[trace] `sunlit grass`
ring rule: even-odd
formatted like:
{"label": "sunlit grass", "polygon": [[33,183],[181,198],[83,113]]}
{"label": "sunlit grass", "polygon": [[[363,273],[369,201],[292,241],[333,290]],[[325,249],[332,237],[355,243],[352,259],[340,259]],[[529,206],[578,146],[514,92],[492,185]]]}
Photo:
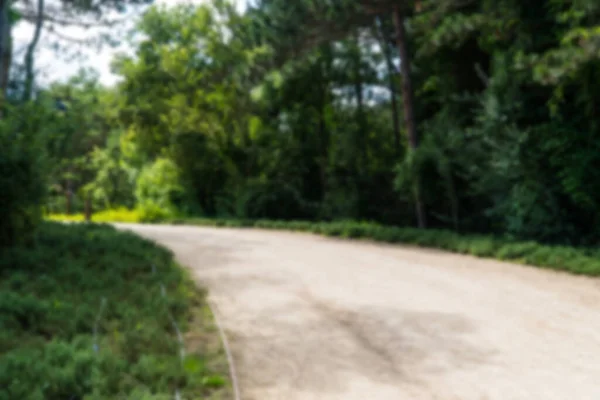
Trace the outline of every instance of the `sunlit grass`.
{"label": "sunlit grass", "polygon": [[[92,214],[91,221],[101,223],[119,222],[126,223],[134,223],[141,222],[141,213],[137,210],[131,210],[124,208],[117,209],[100,211]],[[52,221],[71,222],[81,222],[85,220],[84,214],[79,213],[70,215],[64,214],[51,214],[47,216],[47,219]]]}

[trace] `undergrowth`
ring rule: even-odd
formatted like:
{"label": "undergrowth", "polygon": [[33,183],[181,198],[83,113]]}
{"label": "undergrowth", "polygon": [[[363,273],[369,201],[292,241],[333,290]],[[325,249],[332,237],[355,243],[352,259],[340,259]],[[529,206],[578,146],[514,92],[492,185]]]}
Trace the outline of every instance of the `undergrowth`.
{"label": "undergrowth", "polygon": [[[421,230],[413,228],[384,226],[377,223],[349,221],[327,222],[224,219],[188,218],[170,219],[156,218],[153,222],[222,227],[239,227],[300,231],[335,237],[365,239],[389,243],[405,244],[438,249],[481,257],[490,258],[569,272],[583,275],[600,276],[600,251],[596,249],[546,245],[532,241],[520,241],[506,238],[483,235],[464,235],[450,231],[429,229]],[[112,222],[123,222],[126,216],[136,215],[138,220],[129,222],[147,222],[134,211],[126,211]],[[94,218],[101,218],[106,214],[99,213]],[[52,218],[60,219],[58,215]]]}
{"label": "undergrowth", "polygon": [[[129,210],[125,208],[118,208],[120,209],[109,210],[105,210],[93,213],[91,218],[92,222],[104,223],[111,222],[133,223],[138,222],[153,222],[151,221],[142,221],[142,216],[140,212],[136,210]],[[85,219],[83,214],[73,214],[69,215],[65,214],[52,214],[48,216],[48,220],[57,221],[81,222]]]}
{"label": "undergrowth", "polygon": [[429,229],[423,230],[413,228],[384,226],[374,223],[350,221],[327,222],[249,220],[180,219],[168,221],[175,224],[187,224],[209,226],[238,227],[248,227],[308,232],[333,237],[364,239],[389,243],[413,245],[421,247],[433,248],[485,258],[489,258],[570,272],[570,273],[594,276],[600,276],[600,251],[593,249],[546,245],[531,241],[526,242],[497,237],[480,235],[464,235],[449,231]]}
{"label": "undergrowth", "polygon": [[[67,225],[49,222],[43,224],[32,243],[0,251],[0,400],[131,399],[157,400],[172,399],[177,388],[185,398],[225,399],[230,387],[225,379],[226,366],[216,331],[205,303],[204,293],[196,288],[183,269],[176,265],[170,252],[130,233],[120,232],[108,225],[82,224]],[[182,331],[209,339],[190,348],[183,362],[179,356],[180,348],[170,315],[174,317]],[[167,297],[161,296],[161,283],[165,286]]]}
{"label": "undergrowth", "polygon": [[[91,222],[104,223],[114,222],[129,223],[144,222],[148,223],[153,222],[160,222],[166,220],[172,219],[171,213],[163,210],[158,207],[147,205],[148,206],[136,208],[132,210],[125,208],[121,208],[109,210],[103,210],[92,214],[91,218]],[[83,222],[85,219],[83,214],[73,214],[69,215],[65,214],[51,214],[46,218],[53,221]]]}

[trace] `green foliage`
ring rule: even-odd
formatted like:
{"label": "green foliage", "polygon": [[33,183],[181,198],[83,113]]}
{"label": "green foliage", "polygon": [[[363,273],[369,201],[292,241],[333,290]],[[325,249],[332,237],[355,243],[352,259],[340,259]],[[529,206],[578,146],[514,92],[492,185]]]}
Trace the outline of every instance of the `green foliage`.
{"label": "green foliage", "polygon": [[570,2],[554,0],[553,5],[559,11],[555,17],[559,28],[559,45],[540,54],[536,53],[527,55],[521,54],[519,66],[532,68],[534,80],[549,85],[562,83],[566,80],[576,81],[580,78],[579,73],[588,66],[598,67],[600,60],[600,10],[597,4],[588,0]]}
{"label": "green foliage", "polygon": [[[420,48],[419,51],[424,55],[431,55],[436,53],[440,48],[447,47],[459,48],[472,36],[491,24],[490,16],[480,13],[476,13],[468,15],[460,13],[452,13],[442,18],[431,13],[425,13],[415,18],[415,29],[420,33],[427,34],[427,39]],[[439,24],[433,24],[437,20]]]}
{"label": "green foliage", "polygon": [[95,170],[95,175],[92,181],[82,188],[91,195],[94,205],[99,208],[108,209],[114,208],[116,205],[133,206],[135,202],[133,194],[135,183],[132,178],[131,168],[123,159],[118,150],[109,148],[95,148],[90,154],[92,170]]}
{"label": "green foliage", "polygon": [[171,220],[170,222],[209,226],[242,227],[249,227],[267,229],[302,231],[335,237],[364,239],[434,248],[481,257],[494,258],[501,260],[526,264],[534,266],[570,272],[576,274],[600,276],[600,258],[596,252],[583,248],[544,245],[534,241],[522,242],[507,238],[477,235],[463,235],[450,231],[432,229],[425,231],[417,229],[385,226],[376,223],[347,221],[314,223],[302,221],[240,220],[185,219],[187,220]]}
{"label": "green foliage", "polygon": [[41,94],[46,99],[57,102],[60,106],[55,112],[54,124],[49,131],[46,147],[49,159],[46,175],[52,190],[47,206],[54,212],[65,211],[65,199],[72,193],[71,211],[81,210],[86,196],[90,195],[94,208],[112,208],[121,206],[132,207],[134,202],[135,160],[127,157],[126,151],[121,144],[124,133],[116,118],[115,109],[120,101],[115,91],[101,87],[95,75],[83,70],[66,83],[55,83]]}
{"label": "green foliage", "polygon": [[82,212],[85,192],[92,194],[94,211],[124,207],[135,212],[124,219],[158,221],[178,215],[211,217],[322,220],[366,219],[401,226],[413,226],[416,192],[424,203],[429,227],[475,234],[490,234],[563,245],[597,245],[600,222],[600,151],[598,44],[599,6],[592,0],[549,0],[528,4],[511,0],[466,2],[457,0],[405,2],[403,10],[414,95],[414,115],[420,141],[417,149],[408,148],[403,120],[402,83],[398,74],[397,32],[390,14],[394,2],[340,2],[271,0],[256,2],[240,13],[227,1],[167,8],[151,7],[135,25],[141,39],[134,43],[135,55],[118,57],[112,67],[123,78],[116,89],[102,88],[91,75],[83,73],[66,84],[54,85],[46,94],[64,99],[69,107],[51,137],[49,178],[54,195],[47,207],[50,213],[65,212],[69,188],[79,194],[71,201],[72,210]]}
{"label": "green foliage", "polygon": [[[132,234],[118,232],[112,227],[100,225],[46,223],[40,228],[35,245],[8,248],[0,257],[0,399],[56,399],[75,398],[96,399],[133,398],[140,394],[152,399],[172,398],[176,386],[187,399],[196,396],[206,398],[221,393],[228,384],[219,374],[224,372],[222,364],[217,363],[219,371],[203,366],[190,372],[180,363],[178,343],[171,326],[170,311],[183,329],[188,329],[196,308],[203,307],[204,299],[181,268],[175,264],[169,252]],[[196,360],[218,360],[221,355],[214,353],[191,353],[184,365]],[[211,329],[210,320],[195,320],[193,329]],[[160,296],[160,283],[165,285],[168,298]],[[97,327],[98,337],[93,335]]]}
{"label": "green foliage", "polygon": [[43,125],[50,116],[45,104],[30,104],[22,107],[16,107],[10,110],[10,115],[0,121],[0,186],[2,194],[0,196],[0,209],[2,213],[0,220],[0,247],[11,245],[30,239],[32,234],[41,218],[41,214],[38,205],[44,200],[46,193],[46,154],[44,150],[44,137],[48,132],[48,127]]}
{"label": "green foliage", "polygon": [[171,215],[176,212],[176,206],[181,200],[184,194],[184,190],[180,182],[180,175],[177,167],[170,159],[157,159],[154,163],[144,168],[139,175],[135,192],[138,205],[145,215],[151,216],[157,213],[162,213],[166,216]]}
{"label": "green foliage", "polygon": [[[145,203],[147,204],[140,205],[136,211],[133,216],[133,222],[157,222],[169,218],[173,217],[173,213],[166,209],[161,207],[154,203]],[[126,213],[127,217],[129,217],[129,213]]]}
{"label": "green foliage", "polygon": [[268,181],[263,179],[250,181],[243,187],[239,188],[237,193],[232,193],[229,198],[233,198],[234,204],[226,203],[227,198],[222,198],[221,203],[220,214],[240,218],[279,218],[283,219],[302,218],[310,214],[310,205],[303,200],[300,194],[294,186],[286,182]]}
{"label": "green foliage", "polygon": [[[508,236],[474,235],[460,234],[452,231],[435,229],[423,230],[401,227],[387,226],[372,222],[360,222],[349,220],[343,220],[332,222],[314,222],[295,220],[245,219],[169,218],[158,218],[147,221],[138,218],[135,222],[148,222],[236,228],[254,228],[308,232],[333,237],[373,240],[381,242],[441,249],[447,251],[513,262],[585,275],[600,276],[600,252],[589,248],[546,245],[535,241],[521,241]],[[41,313],[40,308],[31,307],[25,298],[20,303],[21,315]],[[114,212],[114,222],[129,222],[122,217],[123,213]],[[52,219],[61,220],[65,216],[55,215]],[[82,215],[76,216],[76,220],[82,220]],[[125,215],[135,215],[131,213]]]}
{"label": "green foliage", "polygon": [[[124,208],[120,208],[116,209],[103,210],[99,212],[93,213],[91,218],[93,222],[102,223],[120,222],[127,223],[135,223],[144,221],[140,215],[140,211],[136,210],[131,210]],[[80,222],[84,221],[84,214],[73,214],[69,215],[63,214],[51,214],[46,217],[51,221]]]}

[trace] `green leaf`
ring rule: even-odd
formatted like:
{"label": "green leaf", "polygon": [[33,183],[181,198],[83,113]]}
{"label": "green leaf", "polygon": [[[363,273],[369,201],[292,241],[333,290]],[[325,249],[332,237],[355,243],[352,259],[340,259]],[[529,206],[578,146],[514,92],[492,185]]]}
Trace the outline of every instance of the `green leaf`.
{"label": "green leaf", "polygon": [[9,21],[11,25],[13,25],[17,23],[22,19],[22,15],[19,11],[12,8],[11,8],[9,12]]}
{"label": "green leaf", "polygon": [[249,121],[248,125],[249,135],[252,140],[257,140],[260,133],[263,125],[261,120],[260,118],[256,116],[252,116],[249,120]]}
{"label": "green leaf", "polygon": [[203,378],[202,381],[203,386],[207,387],[208,388],[218,388],[223,387],[226,383],[226,379],[223,377],[219,375],[211,375],[213,376],[208,376]]}
{"label": "green leaf", "polygon": [[205,365],[203,361],[197,358],[193,357],[187,357],[184,362],[183,366],[185,371],[190,374],[198,374],[205,370]]}
{"label": "green leaf", "polygon": [[264,85],[259,85],[251,90],[251,97],[253,101],[258,102],[259,102],[265,98],[266,92]]}

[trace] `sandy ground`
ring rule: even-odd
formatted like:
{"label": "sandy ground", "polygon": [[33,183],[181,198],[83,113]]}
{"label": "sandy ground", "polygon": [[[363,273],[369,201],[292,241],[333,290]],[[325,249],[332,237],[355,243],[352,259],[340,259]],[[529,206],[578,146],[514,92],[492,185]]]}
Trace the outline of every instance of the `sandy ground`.
{"label": "sandy ground", "polygon": [[122,225],[171,248],[182,263],[190,268],[200,283],[208,287],[232,346],[243,400],[536,400],[600,400],[600,281],[526,267],[427,250],[328,239],[310,235],[267,231],[219,229],[176,226],[144,226]]}

